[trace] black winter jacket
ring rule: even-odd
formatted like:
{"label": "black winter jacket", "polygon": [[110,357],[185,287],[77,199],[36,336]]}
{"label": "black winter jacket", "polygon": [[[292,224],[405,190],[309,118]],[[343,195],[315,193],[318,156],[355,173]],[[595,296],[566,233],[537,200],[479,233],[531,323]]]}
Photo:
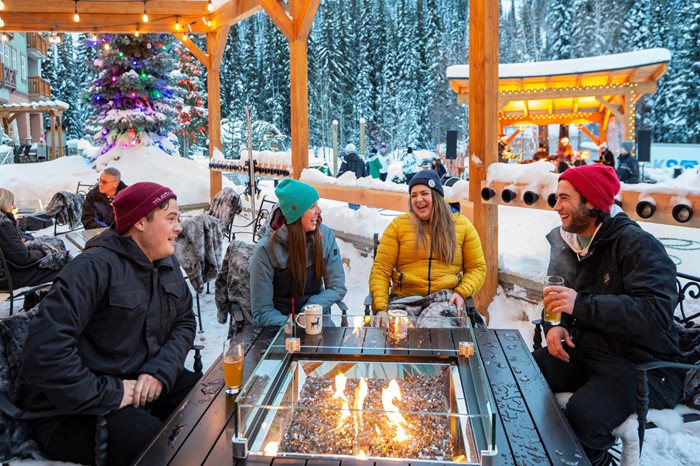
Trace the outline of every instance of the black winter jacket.
{"label": "black winter jacket", "polygon": [[[0,247],[7,263],[14,288],[19,288],[24,286],[37,285],[45,281],[45,274],[48,270],[39,268],[38,261],[45,255],[39,250],[29,250],[24,243],[18,230],[16,222],[11,213],[7,213],[0,211]],[[8,285],[4,280],[0,280],[0,286],[4,288]]]}
{"label": "black winter jacket", "polygon": [[629,184],[635,184],[640,182],[639,164],[638,160],[629,153],[621,153],[618,158],[618,164],[616,172],[620,181]]}
{"label": "black winter jacket", "polygon": [[[82,223],[85,229],[96,229],[111,226],[115,219],[112,205],[110,199],[104,194],[99,191],[99,186],[95,186],[88,192],[83,206],[83,210],[81,218]],[[122,181],[120,181],[115,195],[128,186]]]}
{"label": "black winter jacket", "polygon": [[355,152],[351,152],[346,154],[340,168],[338,174],[338,178],[347,171],[354,172],[357,179],[367,176],[366,168],[364,162]]}
{"label": "black winter jacket", "polygon": [[574,289],[578,292],[572,315],[562,313],[562,325],[568,329],[577,347],[582,348],[587,355],[594,359],[596,353],[612,354],[637,364],[660,359],[680,362],[679,338],[673,322],[673,315],[678,299],[675,280],[676,268],[659,241],[628,218],[623,212],[604,221],[590,246],[589,253],[579,261],[576,254],[562,238],[559,226],[546,235],[552,249],[547,273],[564,276],[566,286]]}
{"label": "black winter jacket", "polygon": [[121,378],[135,379],[141,373],[151,374],[162,382],[166,392],[172,388],[194,339],[195,327],[191,294],[184,280],[179,264],[174,256],[151,262],[132,238],[119,235],[112,230],[99,235],[87,242],[86,249],[64,268],[54,282],[53,288],[41,303],[39,312],[32,321],[24,352],[23,378],[25,383],[23,394],[24,407],[32,412],[56,408],[68,414],[104,414],[118,410],[123,394]]}

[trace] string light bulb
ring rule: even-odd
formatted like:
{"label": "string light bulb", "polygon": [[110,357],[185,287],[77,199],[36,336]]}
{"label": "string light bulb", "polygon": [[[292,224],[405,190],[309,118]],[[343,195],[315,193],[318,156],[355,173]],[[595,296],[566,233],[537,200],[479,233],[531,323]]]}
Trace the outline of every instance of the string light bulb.
{"label": "string light bulb", "polygon": [[1,0],[0,1],[0,10],[4,10],[5,6],[4,2]]}
{"label": "string light bulb", "polygon": [[93,33],[90,38],[91,41],[96,43],[98,42],[98,38],[96,34],[94,33]]}
{"label": "string light bulb", "polygon": [[54,43],[56,44],[60,44],[62,41],[62,40],[58,32],[54,39]]}
{"label": "string light bulb", "polygon": [[139,30],[139,26],[140,26],[137,22],[134,34],[135,37],[139,37],[140,33]]}
{"label": "string light bulb", "polygon": [[103,47],[105,51],[111,50],[110,49],[110,44],[107,42],[105,42]]}
{"label": "string light bulb", "polygon": [[150,20],[149,19],[147,12],[147,5],[146,0],[144,0],[144,12],[142,17],[142,21],[145,23],[146,23]]}
{"label": "string light bulb", "polygon": [[182,41],[183,39],[183,42],[188,40],[188,36],[187,33],[184,33],[183,36]]}
{"label": "string light bulb", "polygon": [[212,1],[213,0],[209,0],[208,3],[207,8],[209,12],[213,12],[214,8]]}
{"label": "string light bulb", "polygon": [[78,0],[75,0],[75,4],[74,11],[73,21],[77,23],[78,22],[80,21],[80,17],[78,11]]}
{"label": "string light bulb", "polygon": [[6,42],[10,39],[9,38],[5,32],[3,32],[0,38],[1,38],[2,42]]}
{"label": "string light bulb", "polygon": [[181,26],[179,22],[179,16],[176,16],[175,29],[176,31],[180,31],[181,30]]}
{"label": "string light bulb", "polygon": [[5,23],[3,19],[1,17],[0,20],[0,28],[3,27],[4,27]]}

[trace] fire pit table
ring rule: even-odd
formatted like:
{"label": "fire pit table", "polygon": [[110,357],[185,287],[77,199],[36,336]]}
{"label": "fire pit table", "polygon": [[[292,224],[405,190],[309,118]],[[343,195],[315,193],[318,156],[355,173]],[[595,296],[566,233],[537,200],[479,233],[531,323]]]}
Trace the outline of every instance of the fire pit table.
{"label": "fire pit table", "polygon": [[371,465],[530,464],[587,465],[588,461],[517,331],[474,329],[466,323],[447,318],[430,321],[431,328],[418,327],[414,319],[405,317],[406,333],[396,326],[390,329],[367,327],[362,316],[325,317],[320,335],[306,335],[300,326],[288,334],[282,329],[260,329],[238,336],[248,343],[244,372],[247,380],[236,399],[224,397],[221,362],[217,361],[136,464],[342,465],[355,464]]}

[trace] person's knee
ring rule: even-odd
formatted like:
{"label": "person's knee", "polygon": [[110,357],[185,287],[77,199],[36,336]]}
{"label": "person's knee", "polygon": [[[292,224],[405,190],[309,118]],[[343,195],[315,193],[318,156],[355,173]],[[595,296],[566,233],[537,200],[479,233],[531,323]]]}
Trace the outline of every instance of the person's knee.
{"label": "person's knee", "polygon": [[601,409],[597,409],[595,405],[584,400],[579,399],[574,395],[569,400],[566,407],[566,415],[572,428],[583,446],[593,450],[606,450],[610,448],[614,442],[613,429],[619,422],[614,421],[615,413],[608,413]]}

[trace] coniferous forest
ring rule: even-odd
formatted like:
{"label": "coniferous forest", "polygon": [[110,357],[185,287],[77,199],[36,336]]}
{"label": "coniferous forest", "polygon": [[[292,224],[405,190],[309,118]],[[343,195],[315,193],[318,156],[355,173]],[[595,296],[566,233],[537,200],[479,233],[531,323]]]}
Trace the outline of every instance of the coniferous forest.
{"label": "coniferous forest", "polygon": [[[309,39],[309,146],[331,146],[333,119],[338,121],[340,144],[359,141],[360,119],[365,118],[368,145],[385,142],[392,147],[432,148],[444,139],[447,130],[458,129],[461,139],[468,133],[468,108],[458,104],[444,73],[449,65],[469,63],[468,0],[322,0]],[[654,142],[693,143],[700,142],[700,37],[700,11],[695,0],[502,0],[500,22],[500,63],[556,60],[626,52],[655,47],[669,48],[673,57],[666,75],[660,81],[656,94],[644,97],[637,103],[637,128],[651,128]],[[286,40],[265,14],[259,14],[232,27],[221,67],[221,117],[241,121],[249,104],[258,118],[272,123],[285,135],[290,135],[289,76],[289,48]],[[50,55],[43,65],[43,75],[51,81],[53,97],[72,105],[63,118],[69,138],[84,137],[87,120],[96,111],[85,97],[83,84],[95,78],[90,64],[99,53],[85,37],[65,35],[62,45],[51,47]],[[206,71],[189,77],[206,98]],[[200,134],[192,144],[206,147],[206,134]],[[204,49],[204,41],[195,39]]]}

